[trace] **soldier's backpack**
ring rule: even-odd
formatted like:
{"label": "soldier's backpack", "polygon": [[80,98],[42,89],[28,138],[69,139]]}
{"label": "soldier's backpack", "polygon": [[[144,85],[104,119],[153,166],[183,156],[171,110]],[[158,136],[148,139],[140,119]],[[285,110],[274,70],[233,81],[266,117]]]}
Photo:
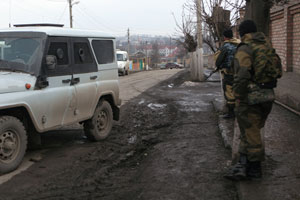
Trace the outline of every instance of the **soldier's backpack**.
{"label": "soldier's backpack", "polygon": [[251,48],[253,52],[253,72],[252,70],[253,76],[253,81],[257,83],[261,86],[267,88],[272,88],[276,87],[277,81],[277,79],[281,77],[282,75],[282,66],[280,57],[279,57],[274,48],[273,48],[267,43],[248,43],[248,44]]}

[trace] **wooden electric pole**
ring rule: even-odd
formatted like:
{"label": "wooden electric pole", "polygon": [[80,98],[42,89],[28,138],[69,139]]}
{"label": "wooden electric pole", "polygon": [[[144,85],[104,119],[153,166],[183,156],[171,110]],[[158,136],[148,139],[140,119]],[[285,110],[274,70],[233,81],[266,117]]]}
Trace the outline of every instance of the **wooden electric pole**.
{"label": "wooden electric pole", "polygon": [[70,28],[73,28],[73,22],[72,9],[72,0],[68,0],[69,2],[69,12],[70,24]]}
{"label": "wooden electric pole", "polygon": [[127,31],[128,43],[128,55],[130,55],[130,32],[129,27]]}
{"label": "wooden electric pole", "polygon": [[70,28],[73,28],[73,18],[72,9],[74,5],[79,3],[79,1],[73,2],[73,0],[68,0],[69,6],[69,12],[70,24]]}

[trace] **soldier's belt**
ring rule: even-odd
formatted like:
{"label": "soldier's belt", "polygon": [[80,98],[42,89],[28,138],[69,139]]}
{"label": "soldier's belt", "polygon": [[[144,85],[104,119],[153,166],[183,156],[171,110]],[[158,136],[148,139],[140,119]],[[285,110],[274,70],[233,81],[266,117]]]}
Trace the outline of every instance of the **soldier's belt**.
{"label": "soldier's belt", "polygon": [[274,91],[273,89],[259,88],[261,87],[256,84],[250,84],[248,88],[248,103],[249,105],[253,105],[267,102],[271,102],[275,100],[275,96]]}

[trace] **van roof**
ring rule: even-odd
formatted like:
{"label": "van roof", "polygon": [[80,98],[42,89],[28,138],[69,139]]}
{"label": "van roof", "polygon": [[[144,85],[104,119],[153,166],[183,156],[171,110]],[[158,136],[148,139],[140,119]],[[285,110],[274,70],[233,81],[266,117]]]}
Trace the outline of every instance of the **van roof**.
{"label": "van roof", "polygon": [[115,39],[115,37],[111,35],[105,33],[101,31],[95,30],[86,30],[69,28],[55,27],[48,27],[40,26],[37,26],[33,27],[19,27],[15,28],[0,29],[0,32],[36,32],[45,33],[46,35],[53,36],[58,36],[77,37],[97,37],[106,38]]}
{"label": "van roof", "polygon": [[128,52],[126,51],[116,50],[116,53],[124,54]]}

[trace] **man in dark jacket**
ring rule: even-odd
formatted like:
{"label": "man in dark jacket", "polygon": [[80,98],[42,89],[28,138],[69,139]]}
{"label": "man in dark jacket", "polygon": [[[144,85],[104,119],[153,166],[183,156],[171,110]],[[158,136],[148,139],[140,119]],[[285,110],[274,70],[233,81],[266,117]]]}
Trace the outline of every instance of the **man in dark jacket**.
{"label": "man in dark jacket", "polygon": [[[265,95],[260,91],[273,93],[273,89],[275,86],[269,73],[267,74],[266,64],[262,64],[267,62],[273,58],[274,50],[266,39],[265,35],[257,30],[255,23],[250,20],[244,20],[239,27],[239,32],[242,42],[238,47],[234,61],[234,79],[233,88],[235,99],[235,112],[241,135],[241,140],[239,148],[240,157],[238,163],[231,168],[225,177],[234,180],[239,180],[253,178],[259,178],[262,176],[261,167],[261,163],[264,159],[264,146],[262,140],[260,131],[264,126],[267,118],[272,109],[273,99],[260,102],[250,102],[250,94],[254,94],[260,97]],[[251,87],[257,87],[256,93],[251,93]]]}
{"label": "man in dark jacket", "polygon": [[217,69],[221,69],[222,79],[222,85],[227,108],[228,112],[222,117],[227,118],[232,118],[235,116],[234,113],[234,109],[235,101],[232,89],[233,83],[233,66],[232,64],[237,45],[241,42],[233,37],[233,33],[232,30],[228,29],[223,32],[224,40],[224,44],[220,50],[220,54],[218,56],[216,60],[216,65]]}

